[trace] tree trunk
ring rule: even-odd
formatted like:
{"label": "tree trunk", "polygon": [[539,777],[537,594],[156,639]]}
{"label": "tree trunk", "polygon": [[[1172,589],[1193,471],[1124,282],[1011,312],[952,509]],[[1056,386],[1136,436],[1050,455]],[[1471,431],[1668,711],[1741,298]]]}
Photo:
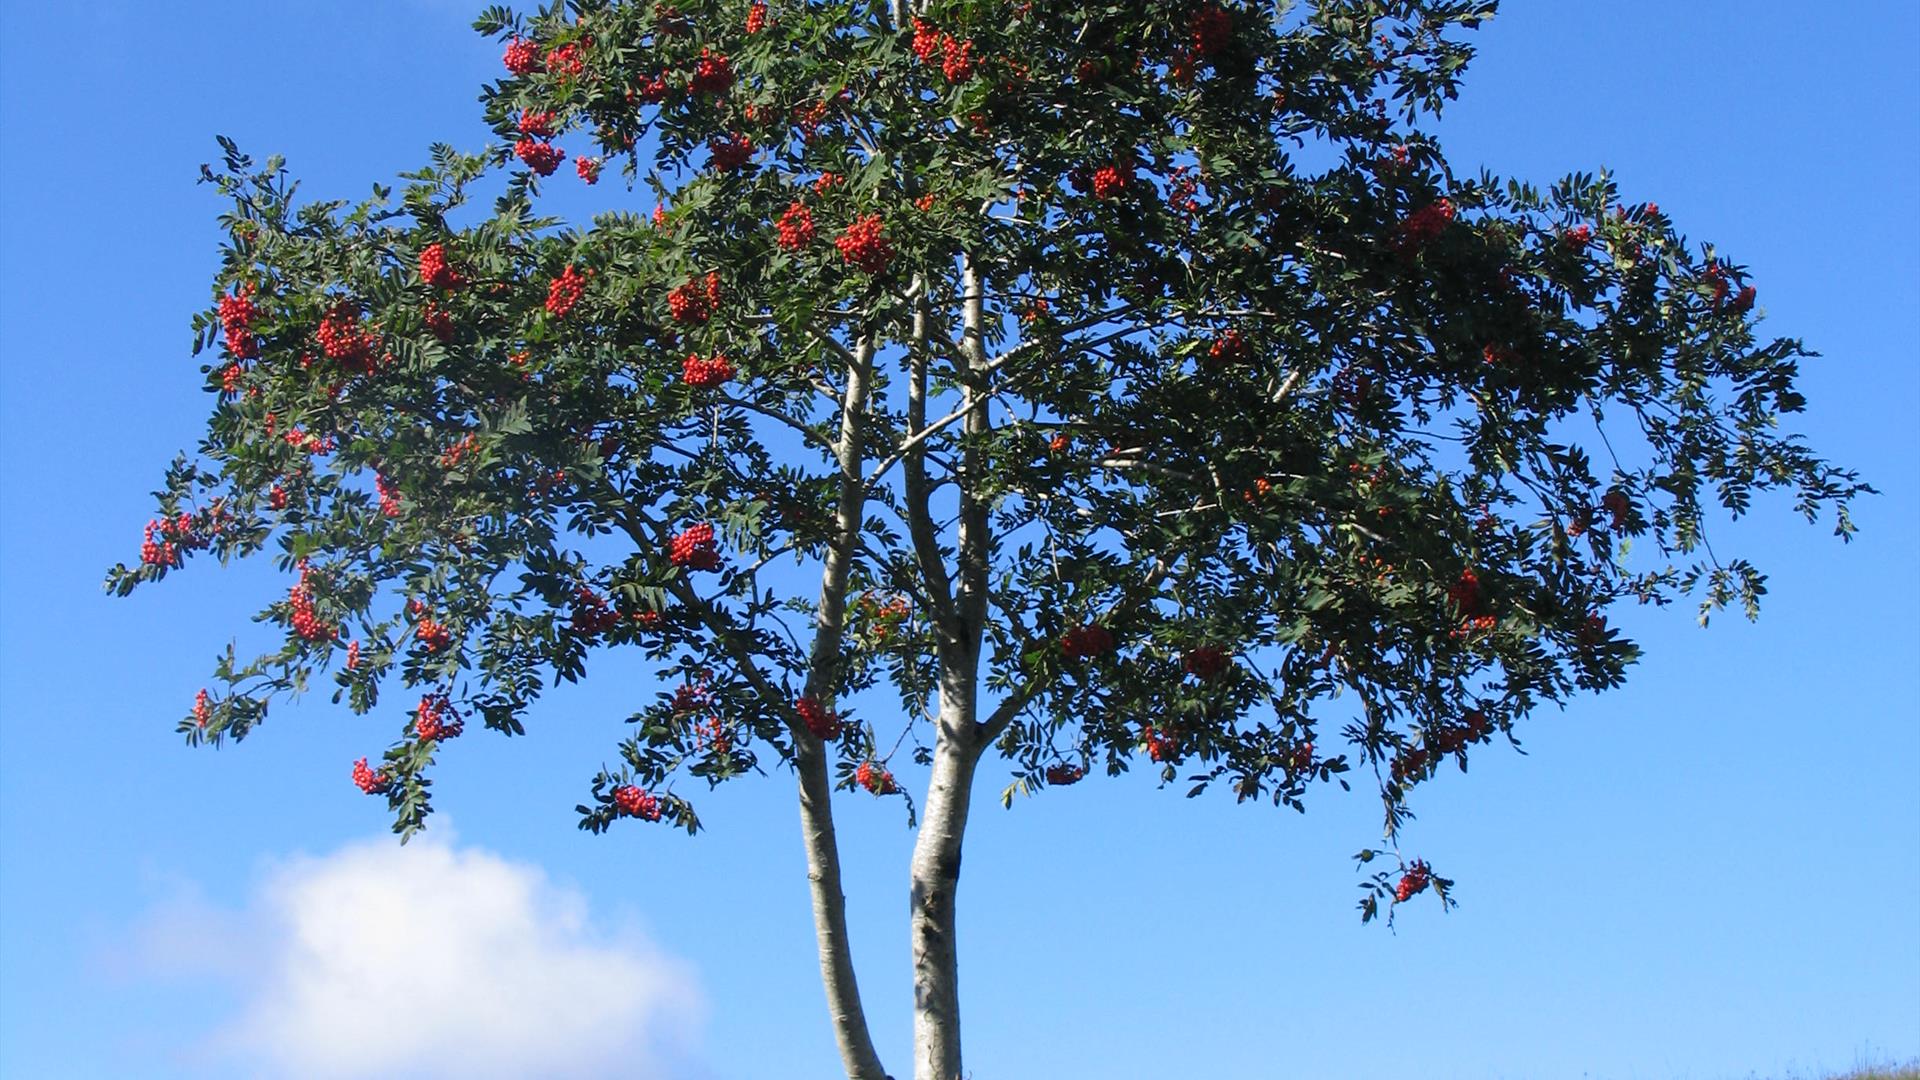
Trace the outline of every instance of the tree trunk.
{"label": "tree trunk", "polygon": [[971,790],[980,754],[974,723],[974,689],[949,680],[943,690],[942,710],[931,779],[911,866],[911,937],[915,998],[915,1080],[960,1080],[962,1064],[956,929],[956,903],[963,839],[969,813]]}
{"label": "tree trunk", "polygon": [[886,1080],[887,1075],[878,1058],[866,1021],[852,963],[835,833],[831,813],[831,782],[822,746],[802,742],[797,748],[801,816],[822,978],[840,1054],[850,1080]]}

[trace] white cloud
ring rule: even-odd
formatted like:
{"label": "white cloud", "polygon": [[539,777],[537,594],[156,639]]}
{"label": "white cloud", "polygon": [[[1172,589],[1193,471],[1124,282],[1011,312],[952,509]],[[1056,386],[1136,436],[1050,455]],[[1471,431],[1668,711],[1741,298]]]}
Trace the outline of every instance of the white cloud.
{"label": "white cloud", "polygon": [[633,933],[606,934],[590,925],[583,896],[550,882],[539,868],[472,847],[418,840],[404,847],[385,839],[348,846],[326,856],[291,858],[271,871],[244,912],[220,914],[200,903],[175,903],[156,911],[147,929],[146,967],[234,981],[241,1010],[201,1049],[259,1074],[310,1077],[561,1077],[620,1074],[638,1077],[671,1076],[704,1012],[687,967],[662,955]]}

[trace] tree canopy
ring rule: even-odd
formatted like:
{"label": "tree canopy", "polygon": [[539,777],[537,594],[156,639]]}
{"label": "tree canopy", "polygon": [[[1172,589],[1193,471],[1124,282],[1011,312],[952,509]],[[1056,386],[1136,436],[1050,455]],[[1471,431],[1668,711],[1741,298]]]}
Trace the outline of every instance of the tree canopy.
{"label": "tree canopy", "polygon": [[[524,14],[493,7],[475,25],[502,42],[504,72],[479,98],[493,140],[470,152],[436,143],[428,164],[362,202],[303,202],[278,158],[258,164],[230,142],[203,178],[231,200],[223,265],[194,330],[213,407],[204,441],[170,468],[139,562],[108,577],[122,595],[207,553],[225,560],[271,549],[293,583],[260,614],[285,640],[263,656],[227,656],[181,728],[191,742],[245,738],[277,698],[326,680],[355,712],[391,715],[398,738],[354,780],[387,800],[403,837],[423,824],[436,752],[468,722],[513,735],[544,688],[581,677],[602,650],[637,650],[658,666],[663,691],[636,705],[617,765],[587,782],[580,824],[597,832],[631,816],[696,829],[704,789],[782,763],[799,771],[811,838],[829,785],[904,798],[906,762],[932,766],[921,849],[956,865],[973,762],[990,750],[1006,761],[1007,801],[1132,768],[1298,809],[1329,786],[1378,790],[1387,840],[1363,852],[1366,918],[1448,881],[1398,854],[1397,833],[1420,781],[1515,733],[1531,710],[1620,683],[1637,652],[1606,620],[1619,601],[1757,610],[1765,577],[1708,544],[1708,526],[1776,490],[1847,537],[1849,499],[1870,489],[1784,431],[1804,346],[1760,335],[1748,269],[1596,173],[1539,186],[1451,167],[1430,122],[1456,91],[1488,0],[1328,0],[1298,9],[1227,3],[641,3],[579,0]],[[609,189],[608,210],[576,226],[541,211],[542,188],[563,182]]]}

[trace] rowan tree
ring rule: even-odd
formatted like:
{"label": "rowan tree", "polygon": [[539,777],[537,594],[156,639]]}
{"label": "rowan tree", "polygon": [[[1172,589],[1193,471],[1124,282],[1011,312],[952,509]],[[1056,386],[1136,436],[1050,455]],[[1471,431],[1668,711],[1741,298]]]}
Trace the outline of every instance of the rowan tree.
{"label": "rowan tree", "polygon": [[[1618,601],[1756,609],[1765,579],[1746,561],[1711,553],[1706,528],[1774,490],[1848,537],[1848,500],[1870,489],[1784,432],[1803,346],[1760,336],[1748,270],[1596,174],[1539,187],[1451,169],[1431,129],[1473,52],[1462,35],[1495,12],[1491,0],[1328,0],[1300,9],[1215,0],[1039,3],[573,2],[525,13],[489,8],[475,26],[502,43],[504,71],[479,99],[492,139],[470,153],[436,143],[429,164],[364,202],[302,202],[278,158],[257,165],[230,142],[203,178],[232,202],[212,306],[193,322],[213,411],[198,451],[172,464],[138,562],[108,577],[121,595],[209,552],[224,561],[269,550],[292,581],[260,614],[285,640],[251,660],[228,652],[180,728],[193,744],[246,738],[278,698],[326,681],[355,713],[385,716],[398,736],[352,768],[359,789],[384,798],[402,838],[423,826],[436,754],[469,723],[513,736],[542,692],[612,649],[643,653],[665,689],[635,706],[614,767],[588,781],[580,825],[595,832],[647,821],[698,831],[697,798],[731,779],[789,769],[797,782],[823,979],[846,1074],[883,1077],[855,983],[833,823],[833,792],[898,799],[917,835],[911,870],[916,1078],[961,1075],[955,889],[977,772],[990,754],[1007,803],[1140,767],[1176,787],[1293,807],[1356,782],[1381,798],[1385,838],[1360,853],[1363,919],[1429,893],[1446,906],[1451,882],[1399,846],[1411,798],[1435,771],[1507,742],[1533,710],[1620,683],[1637,650],[1606,621]],[[598,183],[610,208],[579,227],[542,214],[543,187]]]}

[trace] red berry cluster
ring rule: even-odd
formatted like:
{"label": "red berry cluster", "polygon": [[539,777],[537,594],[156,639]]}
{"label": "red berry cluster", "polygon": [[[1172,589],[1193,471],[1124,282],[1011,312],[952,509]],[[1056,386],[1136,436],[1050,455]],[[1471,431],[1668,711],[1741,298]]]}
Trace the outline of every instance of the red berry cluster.
{"label": "red berry cluster", "polygon": [[794,200],[776,222],[778,235],[777,242],[781,248],[792,251],[798,251],[809,245],[815,237],[815,228],[811,213],[800,201]]}
{"label": "red berry cluster", "polygon": [[674,565],[689,569],[710,571],[719,569],[720,559],[715,544],[715,531],[710,523],[698,523],[687,528],[672,538],[669,547],[669,560]]}
{"label": "red berry cluster", "polygon": [[1226,650],[1214,644],[1203,644],[1186,652],[1182,659],[1183,671],[1203,681],[1213,681],[1229,668],[1230,658]]}
{"label": "red berry cluster", "polygon": [[398,518],[401,513],[401,495],[397,486],[382,474],[376,473],[375,482],[376,490],[379,500],[379,508],[382,515],[391,518]]}
{"label": "red berry cluster", "polygon": [[1425,775],[1431,756],[1424,747],[1407,747],[1398,752],[1390,763],[1390,778],[1395,785],[1403,784],[1410,780],[1417,780]]}
{"label": "red berry cluster", "polygon": [[726,356],[717,354],[708,359],[690,354],[683,363],[683,379],[688,385],[697,389],[705,389],[719,386],[734,378],[735,370]]}
{"label": "red berry cluster", "polygon": [[548,50],[545,57],[545,67],[549,72],[564,78],[583,75],[585,65],[580,43],[570,42]]}
{"label": "red berry cluster", "polygon": [[427,615],[421,614],[416,618],[414,633],[417,641],[430,653],[437,653],[447,648],[451,641],[451,632],[446,626]]}
{"label": "red berry cluster", "polygon": [[297,426],[285,433],[282,440],[290,447],[316,455],[331,453],[338,445],[332,436],[323,437],[316,433],[309,434]]}
{"label": "red berry cluster", "polygon": [[1076,660],[1101,656],[1113,652],[1116,645],[1115,638],[1109,630],[1096,623],[1068,630],[1061,638],[1062,653],[1067,659]]}
{"label": "red berry cluster", "polygon": [[861,763],[856,769],[854,779],[859,786],[876,796],[883,796],[897,793],[898,789],[893,775],[879,763],[869,760]]}
{"label": "red berry cluster", "polygon": [[427,329],[441,342],[451,342],[456,335],[456,327],[452,315],[446,310],[430,302],[423,307],[422,320]]}
{"label": "red berry cluster", "polygon": [[1142,739],[1146,747],[1149,757],[1153,762],[1160,763],[1172,761],[1177,757],[1179,750],[1177,737],[1170,731],[1153,725],[1143,725]]}
{"label": "red berry cluster", "polygon": [[452,710],[445,698],[429,695],[423,697],[416,712],[414,726],[418,738],[423,741],[435,741],[460,735],[464,726],[464,722],[452,714]]}
{"label": "red berry cluster", "polygon": [[1434,749],[1441,754],[1456,753],[1468,745],[1482,740],[1492,732],[1492,725],[1485,713],[1478,709],[1470,709],[1463,714],[1459,723],[1442,725],[1434,734],[1431,740]]}
{"label": "red berry cluster", "polygon": [[724,54],[714,54],[707,48],[703,47],[695,65],[689,84],[689,90],[695,94],[723,95],[734,85],[735,75],[731,69],[728,57]]}
{"label": "red berry cluster", "polygon": [[768,9],[766,4],[761,2],[751,3],[745,22],[745,30],[748,35],[756,34],[766,26],[768,17]]}
{"label": "red berry cluster", "polygon": [[717,169],[730,172],[742,168],[750,159],[754,151],[754,145],[751,138],[744,134],[732,133],[722,137],[716,137],[709,140],[708,147],[712,162]]}
{"label": "red berry cluster", "polygon": [[1197,56],[1210,58],[1224,50],[1230,42],[1233,28],[1231,14],[1217,4],[1208,4],[1195,13],[1189,20],[1188,31],[1193,51]]}
{"label": "red berry cluster", "polygon": [[445,245],[441,243],[434,243],[423,249],[419,255],[418,268],[421,279],[429,286],[437,289],[450,290],[459,289],[465,282],[465,278],[449,263]]}
{"label": "red berry cluster", "polygon": [[620,622],[620,615],[613,610],[606,600],[584,584],[576,589],[571,614],[571,627],[574,633],[583,636],[596,636],[614,629]]}
{"label": "red berry cluster", "polygon": [[578,176],[589,185],[597,184],[603,163],[602,159],[595,157],[581,157],[576,159],[576,171]]}
{"label": "red berry cluster", "polygon": [[1395,890],[1395,903],[1403,903],[1426,889],[1429,885],[1431,873],[1430,868],[1423,860],[1416,860],[1410,866],[1398,883]]}
{"label": "red berry cluster", "polygon": [[1294,750],[1290,765],[1296,773],[1310,772],[1314,767],[1314,744],[1310,741],[1299,744]]}
{"label": "red berry cluster", "polygon": [[336,635],[336,629],[318,616],[314,609],[311,584],[312,569],[304,561],[299,566],[300,576],[298,582],[289,591],[290,624],[296,634],[306,641],[331,641]]}
{"label": "red berry cluster", "polygon": [[222,296],[218,306],[218,313],[228,350],[233,356],[243,360],[259,356],[259,340],[252,332],[252,324],[259,311],[252,299],[254,287],[249,283],[234,294]]}
{"label": "red berry cluster", "polygon": [[1593,231],[1590,225],[1582,224],[1566,229],[1562,235],[1563,241],[1567,247],[1577,250],[1583,249],[1589,245],[1592,239]]}
{"label": "red berry cluster", "polygon": [[929,62],[939,54],[941,33],[937,28],[917,17],[913,20],[914,32],[911,42],[911,51],[920,62]]}
{"label": "red berry cluster", "polygon": [[1076,765],[1060,763],[1048,767],[1045,772],[1045,779],[1049,785],[1066,786],[1076,783],[1085,776],[1085,769]]}
{"label": "red berry cluster", "polygon": [[720,287],[717,273],[710,273],[704,282],[688,281],[669,291],[667,298],[670,317],[677,323],[696,325],[709,320],[718,304],[720,296]]}
{"label": "red berry cluster", "polygon": [[547,141],[528,136],[524,136],[515,142],[514,154],[536,173],[542,176],[551,175],[566,156],[565,152]]}
{"label": "red berry cluster", "polygon": [[341,303],[333,306],[324,314],[316,331],[316,338],[325,356],[350,369],[371,373],[374,366],[374,356],[380,345],[379,335],[372,330],[361,327],[359,310],[350,303]]}
{"label": "red berry cluster", "polygon": [[1169,206],[1178,213],[1185,215],[1193,215],[1199,212],[1201,205],[1196,197],[1199,190],[1200,182],[1189,166],[1176,166],[1169,174],[1168,194],[1167,201]]}
{"label": "red berry cluster", "polygon": [[1480,606],[1481,594],[1481,585],[1477,576],[1472,569],[1463,569],[1453,585],[1449,587],[1449,599],[1462,615],[1474,615]]}
{"label": "red berry cluster", "polygon": [[700,682],[687,684],[677,687],[669,708],[676,714],[685,714],[700,711],[706,707],[710,697],[708,685],[704,679]]}
{"label": "red berry cluster", "polygon": [[377,772],[369,767],[368,759],[364,757],[354,762],[352,772],[353,783],[364,793],[376,794],[385,792],[391,784],[391,780],[384,769]]}
{"label": "red berry cluster", "polygon": [[1456,209],[1449,199],[1440,198],[1412,213],[1400,224],[1400,246],[1404,249],[1412,249],[1427,243],[1443,232],[1456,216]]}
{"label": "red berry cluster", "polygon": [[206,540],[195,533],[192,516],[184,511],[172,518],[152,519],[145,526],[141,551],[142,564],[176,567],[181,563],[181,553],[185,550],[194,550],[205,546]]}
{"label": "red berry cluster", "polygon": [[508,71],[517,76],[523,76],[541,69],[542,65],[540,49],[533,41],[515,37],[509,42],[503,54],[503,62]]}
{"label": "red berry cluster", "polygon": [[893,255],[891,243],[884,233],[884,225],[879,214],[869,214],[854,222],[834,241],[845,261],[870,274],[884,273],[890,263]]}
{"label": "red berry cluster", "polygon": [[612,794],[614,802],[619,812],[626,816],[636,817],[646,821],[658,821],[661,816],[661,808],[659,800],[654,796],[634,785],[624,785],[615,789]]}
{"label": "red berry cluster", "polygon": [[550,281],[545,306],[546,311],[555,318],[565,318],[576,306],[584,294],[585,278],[575,266],[568,265],[559,276]]}
{"label": "red berry cluster", "polygon": [[345,666],[347,670],[354,670],[359,666],[361,647],[359,640],[355,639],[348,644]]}
{"label": "red berry cluster", "polygon": [[795,701],[794,708],[808,731],[817,738],[824,740],[837,738],[841,734],[842,726],[838,713],[828,709],[810,694],[801,697]]}
{"label": "red berry cluster", "polygon": [[900,625],[910,617],[911,609],[906,597],[894,597],[883,604],[876,600],[871,593],[863,593],[856,604],[867,625],[870,633],[877,641],[885,641],[890,638]]}
{"label": "red berry cluster", "polygon": [[439,463],[442,468],[449,469],[456,468],[463,460],[477,449],[477,439],[474,434],[469,433],[464,435],[445,450],[439,457]]}
{"label": "red berry cluster", "polygon": [[1209,344],[1208,359],[1217,364],[1235,364],[1246,361],[1250,353],[1250,347],[1239,330],[1229,329]]}
{"label": "red berry cluster", "polygon": [[824,172],[812,183],[812,190],[816,196],[824,194],[839,184],[844,178],[839,174],[831,172]]}
{"label": "red berry cluster", "polygon": [[516,128],[521,134],[541,138],[547,138],[553,135],[553,124],[554,114],[550,111],[527,109],[522,112]]}
{"label": "red berry cluster", "polygon": [[1630,498],[1623,491],[1615,490],[1607,493],[1601,500],[1602,507],[1612,515],[1612,529],[1619,530],[1630,520],[1632,505]]}
{"label": "red berry cluster", "polygon": [[197,727],[204,730],[207,726],[211,715],[211,710],[208,690],[202,689],[197,692],[192,713]]}
{"label": "red berry cluster", "polygon": [[733,736],[719,717],[715,716],[693,727],[698,744],[708,747],[715,755],[729,755],[733,747]]}
{"label": "red berry cluster", "polygon": [[923,63],[931,63],[937,58],[941,65],[943,76],[951,83],[965,82],[974,75],[976,67],[973,42],[958,40],[921,19],[915,17],[911,48],[916,58]]}
{"label": "red berry cluster", "polygon": [[1094,172],[1091,179],[1091,189],[1097,199],[1107,199],[1118,195],[1127,188],[1129,177],[1120,169],[1112,164],[1101,167]]}
{"label": "red berry cluster", "polygon": [[284,510],[288,503],[288,495],[282,484],[274,483],[271,487],[269,493],[269,503],[272,510]]}

